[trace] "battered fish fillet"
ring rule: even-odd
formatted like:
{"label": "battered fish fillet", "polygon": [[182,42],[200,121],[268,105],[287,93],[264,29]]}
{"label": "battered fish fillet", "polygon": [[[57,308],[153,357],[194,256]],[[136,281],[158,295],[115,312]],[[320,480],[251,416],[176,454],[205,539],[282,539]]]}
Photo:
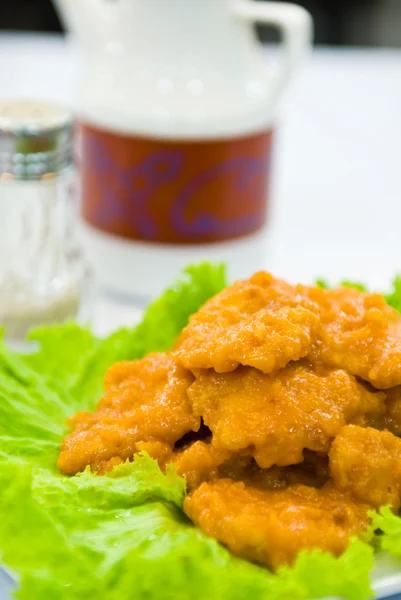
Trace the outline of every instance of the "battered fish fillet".
{"label": "battered fish fillet", "polygon": [[189,369],[212,368],[221,373],[232,371],[239,365],[252,366],[268,374],[308,355],[313,362],[336,368],[340,368],[369,382],[377,388],[384,389],[401,385],[401,315],[387,304],[382,295],[364,293],[352,288],[341,288],[328,290],[302,285],[294,286],[261,272],[246,281],[239,281],[208,301],[200,311],[191,317],[189,325],[184,329],[176,345],[175,354],[183,366]]}
{"label": "battered fish fillet", "polygon": [[157,460],[163,469],[171,460],[180,474],[185,476],[190,494],[185,501],[185,512],[205,533],[226,544],[233,553],[274,569],[283,564],[291,564],[300,550],[318,548],[339,555],[346,549],[351,536],[360,534],[369,524],[368,511],[390,503],[395,511],[401,506],[401,442],[393,433],[401,435],[401,315],[387,305],[383,297],[348,288],[328,290],[307,286],[294,286],[260,272],[247,281],[239,281],[208,301],[183,330],[171,354],[152,354],[140,361],[116,364],[105,376],[105,393],[94,413],[81,412],[68,422],[72,431],[63,441],[58,462],[59,470],[70,475],[89,468],[101,474],[144,450]]}
{"label": "battered fish fillet", "polygon": [[250,367],[239,367],[234,373],[220,374],[210,370],[197,373],[195,382],[189,387],[187,392],[194,414],[202,419],[212,432],[212,444],[215,448],[229,450],[233,452],[248,450],[259,466],[266,469],[274,465],[284,466],[302,462],[304,449],[327,453],[332,440],[344,425],[350,422],[363,423],[366,412],[375,412],[377,405],[383,403],[384,394],[370,392],[352,376],[338,370],[315,372],[305,364],[290,364],[273,376],[266,375]]}
{"label": "battered fish fillet", "polygon": [[396,435],[401,437],[401,387],[397,387],[387,391],[386,413],[384,417],[384,427]]}
{"label": "battered fish fillet", "polygon": [[328,290],[303,287],[303,291],[314,304],[319,306],[320,314],[320,325],[317,337],[310,355],[311,360],[330,366],[343,369],[369,382],[378,389],[386,389],[401,384],[401,315],[387,304],[382,295],[363,293],[355,289],[343,288]]}
{"label": "battered fish fillet", "polygon": [[211,368],[220,373],[234,371],[238,365],[252,366],[266,373],[270,373],[285,366],[291,361],[295,361],[307,355],[311,347],[313,332],[318,325],[317,310],[307,298],[296,294],[293,287],[283,281],[277,280],[267,273],[258,273],[248,281],[239,281],[208,301],[200,311],[191,317],[189,324],[183,331],[177,342],[174,354],[183,366],[189,369]]}
{"label": "battered fish fillet", "polygon": [[92,470],[102,472],[127,459],[131,459],[136,451],[150,448],[137,444],[143,442],[159,442],[158,452],[166,451],[165,444],[171,446],[186,433],[191,430],[197,431],[200,426],[200,418],[193,415],[186,393],[188,386],[193,382],[193,376],[179,366],[171,356],[161,354],[151,354],[142,360],[115,364],[107,373],[105,379],[105,393],[94,413],[86,412],[79,413],[68,422],[72,431],[63,441],[57,465],[64,474],[74,474],[85,469],[88,464]]}
{"label": "battered fish fillet", "polygon": [[178,453],[174,456],[174,464],[178,473],[186,478],[188,489],[193,489],[204,481],[214,479],[219,476],[219,467],[229,460],[233,454],[230,451],[222,449],[217,449],[210,444],[202,441],[197,441]]}
{"label": "battered fish fillet", "polygon": [[357,499],[377,508],[390,504],[396,512],[400,506],[401,482],[401,440],[388,431],[381,431],[371,428],[363,428],[351,425],[343,428],[333,443],[329,456],[331,475],[335,486],[352,494]]}
{"label": "battered fish fillet", "polygon": [[368,424],[372,427],[379,429],[386,429],[388,430],[397,436],[401,436],[401,386],[396,387],[388,390],[386,390],[387,398],[381,414],[373,415]]}
{"label": "battered fish fillet", "polygon": [[397,436],[401,436],[401,386],[397,386],[397,387],[386,390],[386,400],[382,407],[381,411],[371,415],[371,417],[367,419],[367,425],[370,427],[381,430],[386,429]]}
{"label": "battered fish fillet", "polygon": [[211,483],[204,483],[184,500],[184,509],[189,518],[208,535],[223,543],[235,554],[274,569],[284,564],[291,564],[301,549],[320,549],[329,551],[338,556],[347,548],[351,536],[360,534],[367,526],[370,521],[366,514],[370,507],[353,499],[346,493],[327,487],[320,490],[302,485],[292,486],[284,490],[264,491],[248,487],[242,482],[234,482],[228,479],[221,479]]}
{"label": "battered fish fillet", "polygon": [[329,480],[328,455],[319,455],[309,451],[305,451],[302,463],[295,465],[282,467],[274,466],[268,469],[261,469],[248,451],[247,453],[233,454],[229,460],[221,464],[218,469],[218,477],[225,479],[230,479],[244,482],[247,486],[259,489],[266,490],[284,489],[290,485],[299,484],[320,488]]}
{"label": "battered fish fillet", "polygon": [[[227,478],[237,481],[242,481],[248,486],[266,490],[283,489],[291,485],[300,483],[314,487],[322,487],[329,478],[328,458],[305,450],[303,462],[297,465],[285,467],[274,466],[268,469],[261,469],[248,451],[234,453],[230,451],[215,448],[210,442],[197,441],[181,451],[173,455],[174,464],[178,473],[186,478],[188,490],[193,490],[205,481],[211,481],[221,478]],[[160,461],[157,455],[151,450],[149,454]],[[157,447],[156,452],[160,452]]]}

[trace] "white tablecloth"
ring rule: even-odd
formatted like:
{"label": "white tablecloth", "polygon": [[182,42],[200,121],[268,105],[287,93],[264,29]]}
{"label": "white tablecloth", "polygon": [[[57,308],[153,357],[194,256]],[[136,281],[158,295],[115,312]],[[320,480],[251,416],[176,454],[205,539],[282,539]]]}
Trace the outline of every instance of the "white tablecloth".
{"label": "white tablecloth", "polygon": [[[309,281],[320,274],[334,281],[344,277],[364,280],[376,287],[384,287],[397,271],[401,272],[401,195],[400,191],[401,89],[401,51],[317,49],[288,92],[282,108],[277,138],[275,184],[266,267],[279,275],[296,280]],[[53,99],[66,103],[73,102],[76,58],[65,40],[61,37],[0,34],[0,97],[6,98],[26,96]],[[96,305],[95,326],[102,332],[137,319],[138,311],[129,304],[124,305],[102,296]]]}

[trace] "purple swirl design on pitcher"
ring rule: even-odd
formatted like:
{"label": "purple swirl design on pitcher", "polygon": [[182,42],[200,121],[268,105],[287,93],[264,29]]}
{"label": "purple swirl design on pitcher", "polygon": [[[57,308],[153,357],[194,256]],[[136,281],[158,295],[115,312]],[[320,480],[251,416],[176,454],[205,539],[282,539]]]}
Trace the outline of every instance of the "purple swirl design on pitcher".
{"label": "purple swirl design on pitcher", "polygon": [[221,219],[212,213],[201,212],[190,222],[186,217],[186,213],[197,192],[205,186],[221,177],[234,175],[233,184],[236,192],[245,193],[261,175],[265,176],[268,169],[268,164],[266,160],[257,158],[237,157],[229,159],[202,172],[186,185],[173,204],[171,211],[171,225],[177,233],[183,236],[200,237],[222,235],[226,237],[241,235],[257,227],[263,218],[264,211],[258,211],[244,216],[227,219]]}
{"label": "purple swirl design on pitcher", "polygon": [[125,136],[84,126],[83,175],[83,215],[87,222],[104,231],[124,238],[177,244],[186,244],[227,240],[256,231],[262,227],[266,219],[268,198],[269,161],[272,135],[270,131],[236,139],[214,140],[198,142],[194,140],[172,141]]}
{"label": "purple swirl design on pitcher", "polygon": [[114,161],[108,148],[96,139],[89,140],[87,155],[90,162],[90,169],[100,177],[107,178],[114,185],[104,185],[99,199],[98,216],[99,225],[108,226],[112,220],[125,220],[133,230],[138,229],[138,233],[145,239],[156,238],[158,232],[156,223],[149,209],[149,203],[155,191],[166,183],[174,181],[182,168],[183,160],[182,152],[175,150],[160,150],[151,154],[141,162],[128,168],[122,168]]}

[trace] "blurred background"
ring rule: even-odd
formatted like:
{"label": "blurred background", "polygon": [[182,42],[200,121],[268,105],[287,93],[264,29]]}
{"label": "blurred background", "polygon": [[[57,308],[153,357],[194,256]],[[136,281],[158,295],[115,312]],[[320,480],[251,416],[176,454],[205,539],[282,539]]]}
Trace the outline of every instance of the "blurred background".
{"label": "blurred background", "polygon": [[[401,0],[302,0],[298,1],[314,15],[316,30],[315,40],[318,44],[396,47],[401,47]],[[59,32],[62,28],[50,0],[17,0],[9,1],[1,0],[0,5],[0,30],[38,31]],[[269,41],[275,39],[273,33],[266,28],[259,28],[259,35],[263,41]]]}
{"label": "blurred background", "polygon": [[[258,255],[266,268],[290,280],[312,282],[320,275],[335,283],[343,278],[367,282],[373,289],[385,289],[394,274],[401,271],[401,246],[399,232],[401,217],[401,194],[399,180],[399,141],[401,132],[401,0],[295,0],[313,15],[316,47],[286,90],[277,112],[271,174],[272,188],[268,234],[262,241],[265,247]],[[55,101],[62,105],[75,106],[80,58],[79,49],[62,36],[63,27],[50,0],[0,0],[0,69],[5,83],[0,89],[0,100],[27,98]],[[123,310],[120,296],[109,294],[96,301],[94,323],[99,334],[132,321],[138,316],[129,300]],[[257,27],[261,42],[277,41],[277,33],[267,27]],[[274,70],[277,53],[269,46],[261,51],[266,55],[266,65]],[[135,275],[128,277],[121,268],[123,279],[142,289],[144,279]],[[133,266],[147,264],[141,259],[128,263]],[[117,5],[121,0],[101,0]],[[190,6],[195,0],[182,0]],[[142,0],[152,7],[153,0]],[[254,0],[261,4],[269,0]],[[248,250],[256,252],[250,243]],[[139,54],[138,64],[144,57]]]}

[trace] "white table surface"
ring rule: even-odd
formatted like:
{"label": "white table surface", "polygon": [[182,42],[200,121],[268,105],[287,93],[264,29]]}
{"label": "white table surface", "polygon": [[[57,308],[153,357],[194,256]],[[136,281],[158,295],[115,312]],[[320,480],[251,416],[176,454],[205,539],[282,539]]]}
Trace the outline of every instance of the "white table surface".
{"label": "white table surface", "polygon": [[[266,267],[278,275],[299,281],[309,281],[322,274],[333,281],[346,277],[364,280],[375,287],[383,287],[397,271],[401,272],[401,51],[378,50],[316,49],[287,94],[282,107],[277,139],[274,197]],[[4,34],[0,35],[0,98],[29,97],[52,99],[69,104],[73,102],[76,70],[76,57],[65,40],[58,36]],[[139,314],[135,306],[121,304],[101,295],[96,303],[95,326],[102,333],[119,325],[135,321]]]}

